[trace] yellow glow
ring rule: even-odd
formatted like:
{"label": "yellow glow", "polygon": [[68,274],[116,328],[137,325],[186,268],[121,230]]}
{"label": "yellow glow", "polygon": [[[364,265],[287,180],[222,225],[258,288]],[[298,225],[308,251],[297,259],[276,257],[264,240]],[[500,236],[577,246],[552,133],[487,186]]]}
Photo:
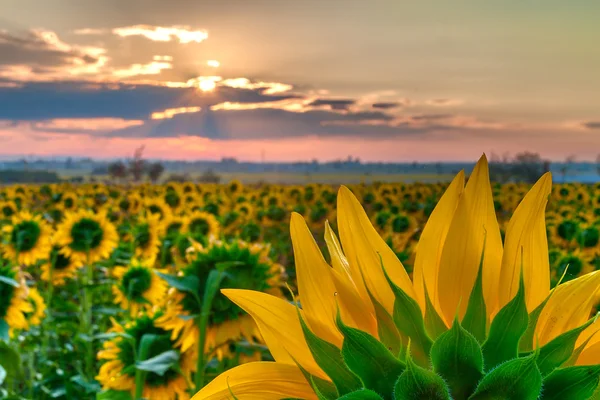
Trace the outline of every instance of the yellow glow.
{"label": "yellow glow", "polygon": [[208,59],[207,64],[209,67],[218,68],[220,66],[220,62],[216,60],[209,60]]}
{"label": "yellow glow", "polygon": [[151,114],[151,119],[157,120],[158,119],[169,119],[178,114],[187,113],[192,113],[201,111],[201,107],[180,107],[178,108],[174,108],[166,109],[161,112],[155,112]]}
{"label": "yellow glow", "polygon": [[198,85],[200,89],[201,90],[205,92],[211,91],[215,89],[216,85],[215,81],[213,80],[207,79],[203,79],[202,81],[201,79]]}

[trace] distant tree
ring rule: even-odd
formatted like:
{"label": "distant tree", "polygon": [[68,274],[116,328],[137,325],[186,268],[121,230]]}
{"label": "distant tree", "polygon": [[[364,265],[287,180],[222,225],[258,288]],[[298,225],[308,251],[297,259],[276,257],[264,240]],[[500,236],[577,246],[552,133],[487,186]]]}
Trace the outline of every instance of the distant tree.
{"label": "distant tree", "polygon": [[574,155],[570,155],[568,156],[567,156],[560,169],[560,170],[562,177],[562,181],[565,182],[568,173],[572,167],[572,165],[576,160],[576,156]]}
{"label": "distant tree", "polygon": [[596,158],[596,170],[599,175],[600,175],[600,154],[598,154]]}
{"label": "distant tree", "polygon": [[215,173],[212,169],[210,169],[205,172],[198,178],[198,182],[203,183],[218,183],[221,181],[221,177]]}
{"label": "distant tree", "polygon": [[510,181],[516,181],[532,183],[536,182],[539,177],[549,170],[549,161],[545,160],[537,153],[525,151],[518,154],[511,158],[507,153],[500,157],[492,153],[489,164],[490,166],[490,176],[493,181],[504,183]]}
{"label": "distant tree", "polygon": [[108,174],[111,179],[118,179],[120,180],[126,178],[128,173],[127,166],[121,161],[116,161],[114,162],[109,164],[107,168]]}
{"label": "distant tree", "polygon": [[129,163],[129,171],[132,177],[135,182],[139,182],[142,178],[145,170],[145,166],[146,162],[143,158],[143,153],[145,146],[141,146],[135,150],[133,159]]}
{"label": "distant tree", "polygon": [[164,172],[165,168],[163,164],[159,162],[154,162],[147,167],[147,173],[150,180],[154,183],[156,183],[160,178]]}

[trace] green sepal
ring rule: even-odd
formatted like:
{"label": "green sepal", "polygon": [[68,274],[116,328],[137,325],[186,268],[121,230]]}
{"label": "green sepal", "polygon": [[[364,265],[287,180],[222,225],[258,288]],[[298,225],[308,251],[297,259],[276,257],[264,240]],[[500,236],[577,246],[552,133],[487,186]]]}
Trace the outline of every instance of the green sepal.
{"label": "green sepal", "polygon": [[420,307],[417,302],[393,282],[390,278],[381,259],[381,266],[388,282],[395,296],[393,315],[394,322],[399,332],[407,336],[413,344],[416,344],[414,351],[416,361],[421,365],[425,367],[429,365],[429,353],[432,343],[425,329],[424,321]]}
{"label": "green sepal", "polygon": [[539,398],[542,386],[542,377],[536,362],[537,352],[527,357],[514,359],[506,362],[500,365],[485,375],[478,385],[474,394],[468,399],[471,400],[515,399],[524,400],[535,400]]}
{"label": "green sepal", "polygon": [[457,319],[455,319],[451,329],[444,333],[436,340],[432,346],[430,354],[433,367],[433,371],[442,376],[449,387],[454,399],[467,399],[470,394],[472,394],[483,375],[483,356],[481,348],[477,340],[474,336],[461,326]]}
{"label": "green sepal", "polygon": [[[487,324],[487,311],[483,291],[483,273],[484,251],[482,251],[478,270],[478,274],[471,292],[470,295],[466,311],[461,323],[461,326],[474,336],[481,345],[486,340]],[[485,250],[485,239],[483,248]]]}
{"label": "green sepal", "polygon": [[580,399],[588,399],[592,397],[598,386],[600,378],[600,365],[593,365],[589,366],[578,366],[556,369],[544,379],[543,400],[549,400]]}
{"label": "green sepal", "polygon": [[397,379],[405,369],[406,365],[398,359],[378,340],[367,333],[360,330],[349,327],[344,324],[338,310],[336,321],[338,328],[344,337],[344,340],[341,353],[345,363],[351,371],[359,377],[365,388],[373,390],[378,393],[385,399],[391,399],[395,383]]}
{"label": "green sepal", "polygon": [[392,317],[387,311],[375,298],[370,292],[368,288],[366,289],[374,306],[377,322],[379,339],[389,350],[399,358],[404,358],[404,350],[403,345],[404,341],[401,334],[398,330]]}
{"label": "green sepal", "polygon": [[394,388],[394,400],[418,400],[422,399],[435,400],[452,400],[448,387],[442,378],[434,372],[420,367],[415,364],[411,358],[409,349],[407,352],[406,369],[399,377],[396,382]]}
{"label": "green sepal", "polygon": [[595,335],[592,335],[589,337],[575,349],[574,350],[568,360],[564,362],[561,366],[563,368],[568,367],[575,366],[576,363],[579,357],[590,341],[594,336]]}
{"label": "green sepal", "polygon": [[346,365],[343,360],[341,351],[334,345],[322,339],[316,335],[309,329],[301,315],[299,309],[297,308],[298,315],[305,339],[310,350],[316,362],[319,366],[331,380],[337,389],[337,395],[341,396],[359,389],[363,387],[359,379]]}
{"label": "green sepal", "polygon": [[423,281],[426,305],[424,321],[425,325],[426,331],[431,339],[435,340],[442,334],[449,330],[445,323],[439,315],[437,311],[433,305],[429,296],[427,287],[425,282]]}
{"label": "green sepal", "polygon": [[482,347],[485,364],[485,369],[488,370],[506,361],[514,359],[518,356],[519,340],[527,329],[528,321],[528,315],[525,300],[525,292],[522,274],[521,276],[518,291],[514,298],[501,309],[495,317],[490,326],[488,336]]}
{"label": "green sepal", "polygon": [[373,391],[368,389],[363,389],[347,394],[336,400],[383,400],[383,398]]}
{"label": "green sepal", "polygon": [[320,400],[334,400],[338,399],[338,393],[336,388],[333,383],[322,379],[311,374],[304,368],[292,357],[298,368],[300,369],[308,383],[309,383],[317,395]]}
{"label": "green sepal", "polygon": [[591,325],[597,318],[593,318],[581,326],[564,333],[552,340],[542,347],[541,347],[539,356],[537,360],[538,366],[543,376],[550,374],[555,369],[563,365],[572,355],[574,351],[576,342],[580,336],[581,332]]}

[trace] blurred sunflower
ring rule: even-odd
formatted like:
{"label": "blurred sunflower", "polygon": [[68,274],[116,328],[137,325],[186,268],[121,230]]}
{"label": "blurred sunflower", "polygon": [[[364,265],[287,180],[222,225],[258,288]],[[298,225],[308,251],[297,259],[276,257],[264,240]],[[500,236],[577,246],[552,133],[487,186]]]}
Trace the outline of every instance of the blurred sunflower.
{"label": "blurred sunflower", "polygon": [[59,226],[55,235],[55,243],[61,247],[61,253],[68,257],[88,263],[93,263],[108,258],[117,246],[119,239],[115,226],[107,220],[105,213],[95,213],[91,211],[81,211],[67,214],[62,222]]}
{"label": "blurred sunflower", "polygon": [[9,259],[25,265],[30,265],[34,264],[38,261],[47,257],[51,248],[51,229],[42,218],[40,215],[34,215],[27,211],[22,211],[12,217],[12,224],[5,227],[8,236],[7,240],[3,243],[4,256]]}
{"label": "blurred sunflower", "polygon": [[148,217],[143,217],[134,225],[132,230],[133,244],[135,251],[135,256],[141,259],[147,260],[151,263],[155,262],[158,253],[160,249],[160,229],[161,225],[159,221],[159,216],[154,214],[148,214]]}
{"label": "blurred sunflower", "polygon": [[[50,281],[51,277],[53,285],[58,286],[64,285],[66,280],[73,278],[76,274],[78,269],[83,265],[82,261],[63,254],[58,246],[53,246],[53,247],[47,260],[41,267],[41,279],[45,281]],[[55,266],[50,265],[53,261]]]}
{"label": "blurred sunflower", "polygon": [[34,312],[34,310],[31,304],[28,300],[28,290],[24,280],[18,268],[9,266],[0,265],[0,277],[5,278],[0,281],[0,321],[4,321],[8,326],[11,333],[16,329],[28,329],[29,325],[26,314]]}
{"label": "blurred sunflower", "polygon": [[115,267],[113,271],[113,276],[118,280],[112,287],[112,293],[115,295],[114,302],[120,305],[122,309],[129,310],[131,315],[135,317],[141,309],[149,310],[160,305],[166,293],[167,287],[165,281],[158,277],[151,263],[134,259],[128,267]]}
{"label": "blurred sunflower", "polygon": [[28,288],[28,295],[27,299],[31,305],[32,311],[26,314],[28,319],[29,325],[34,326],[40,325],[42,320],[45,316],[46,306],[44,300],[37,289],[38,288]]}
{"label": "blurred sunflower", "polygon": [[[172,332],[172,337],[184,352],[191,348],[198,341],[199,333],[198,328],[193,318],[181,318],[197,315],[201,312],[197,299],[202,294],[210,272],[223,265],[228,265],[226,276],[222,281],[221,288],[246,288],[268,293],[283,298],[281,290],[284,269],[270,259],[268,246],[257,244],[250,244],[240,241],[229,243],[218,241],[212,241],[207,248],[196,249],[192,254],[190,263],[181,270],[181,277],[195,277],[200,283],[198,293],[183,292],[173,288],[169,292],[164,315],[157,320],[157,325]],[[222,294],[217,294],[214,300],[207,333],[206,352],[216,348],[216,355],[221,357],[227,354],[227,348],[222,345],[244,338],[251,342],[261,338],[257,327],[249,316],[244,314],[241,308],[230,302]]]}
{"label": "blurred sunflower", "polygon": [[15,215],[18,211],[17,205],[12,201],[4,201],[0,202],[0,218],[5,219],[11,219],[13,215]]}
{"label": "blurred sunflower", "polygon": [[127,391],[133,395],[135,390],[136,361],[136,355],[143,341],[151,340],[145,359],[150,359],[168,351],[173,351],[178,358],[176,365],[172,366],[162,375],[152,372],[147,373],[143,390],[142,397],[147,400],[188,400],[190,397],[187,391],[191,372],[195,367],[192,357],[188,354],[182,354],[176,349],[170,333],[159,327],[155,323],[160,314],[155,314],[154,316],[144,315],[138,317],[126,325],[121,325],[113,320],[113,325],[109,332],[127,335],[127,340],[120,336],[105,342],[102,349],[98,354],[98,359],[104,361],[96,378],[105,390]]}
{"label": "blurred sunflower", "polygon": [[186,230],[193,238],[204,237],[218,236],[220,229],[220,225],[216,218],[213,214],[207,212],[199,211],[195,211],[188,216],[188,223],[186,227],[185,226]]}

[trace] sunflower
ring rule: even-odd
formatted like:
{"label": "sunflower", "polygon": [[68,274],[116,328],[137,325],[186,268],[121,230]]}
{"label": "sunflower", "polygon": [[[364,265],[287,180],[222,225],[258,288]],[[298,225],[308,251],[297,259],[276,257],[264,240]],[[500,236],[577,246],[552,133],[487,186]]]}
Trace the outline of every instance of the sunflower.
{"label": "sunflower", "polygon": [[95,213],[91,211],[81,211],[67,214],[58,228],[54,238],[57,245],[61,246],[61,253],[66,256],[74,260],[79,260],[90,264],[108,258],[117,246],[119,239],[115,226],[107,220],[105,213]]}
{"label": "sunflower", "polygon": [[[35,311],[28,299],[28,290],[24,280],[18,268],[8,266],[0,265],[0,295],[0,321],[5,323],[11,333],[16,329],[26,330],[30,327],[26,315]],[[0,323],[0,328],[4,325]]]}
{"label": "sunflower", "polygon": [[[162,375],[152,372],[147,373],[142,394],[143,398],[149,400],[188,400],[190,396],[187,391],[190,375],[194,368],[193,360],[190,355],[177,351],[171,338],[170,333],[159,327],[155,323],[160,314],[152,315],[141,315],[123,327],[113,320],[113,326],[110,331],[120,336],[105,342],[102,349],[98,354],[98,359],[104,361],[96,378],[105,390],[127,391],[133,395],[135,390],[135,383],[136,361],[135,355],[144,337],[153,339],[145,359],[150,359],[168,351],[174,351],[179,359],[177,365],[170,368]],[[122,338],[126,334],[128,339]]]}
{"label": "sunflower", "polygon": [[[551,177],[548,172],[530,190],[516,209],[508,225],[503,246],[495,213],[485,155],[476,165],[466,186],[462,172],[453,180],[425,225],[417,247],[413,280],[409,277],[400,261],[377,233],[356,197],[344,186],[338,193],[338,223],[341,245],[333,232],[326,227],[325,236],[333,266],[327,264],[301,216],[292,215],[291,230],[302,309],[270,295],[250,290],[228,289],[221,292],[254,317],[276,362],[244,364],[222,374],[201,390],[193,399],[213,400],[231,397],[271,399],[292,398],[312,399],[344,397],[358,399],[424,398],[493,398],[538,399],[546,391],[561,390],[561,398],[589,398],[598,384],[600,368],[600,324],[588,319],[598,300],[600,292],[600,270],[559,285],[551,292],[544,212],[551,189]],[[464,356],[475,374],[467,379],[460,366]],[[562,356],[547,358],[558,351]]]}
{"label": "sunflower", "polygon": [[40,325],[42,320],[45,316],[46,306],[44,300],[37,289],[38,288],[28,288],[28,300],[31,306],[32,310],[31,312],[27,314],[29,325],[34,326]]}
{"label": "sunflower", "polygon": [[160,249],[161,240],[160,239],[160,231],[161,225],[159,221],[159,216],[155,214],[148,214],[148,217],[142,217],[132,229],[132,234],[133,244],[135,251],[135,256],[141,259],[147,260],[151,263],[155,262],[158,253]]}
{"label": "sunflower", "polygon": [[12,201],[3,201],[1,202],[0,203],[0,218],[10,220],[18,211],[17,205]]}
{"label": "sunflower", "polygon": [[141,262],[135,258],[128,267],[115,267],[113,271],[113,276],[117,279],[117,283],[112,286],[112,291],[115,297],[114,302],[120,305],[122,309],[129,310],[132,316],[137,315],[140,309],[149,310],[156,306],[160,306],[166,293],[167,287],[165,281],[159,278],[152,266],[148,261]]}
{"label": "sunflower", "polygon": [[[184,351],[188,350],[198,341],[199,331],[193,318],[182,318],[182,316],[198,315],[201,311],[196,300],[204,291],[204,286],[211,271],[224,264],[232,264],[227,270],[227,274],[220,287],[252,289],[270,293],[278,297],[282,297],[280,286],[284,268],[270,260],[268,246],[237,241],[230,243],[212,240],[207,248],[196,248],[191,254],[189,264],[182,269],[182,277],[194,277],[200,282],[199,293],[184,292],[174,289],[170,290],[164,315],[157,320],[158,325],[172,332],[172,338],[177,340],[176,345]],[[223,357],[223,344],[243,338],[253,342],[261,338],[255,323],[238,307],[230,302],[223,295],[217,295],[213,303],[213,311],[209,320],[210,327],[207,332],[206,351],[216,348],[218,357]]]}
{"label": "sunflower", "polygon": [[50,251],[51,247],[51,229],[42,218],[40,215],[34,215],[27,211],[22,211],[12,217],[12,225],[6,227],[8,234],[7,241],[3,244],[4,256],[9,259],[14,260],[20,264],[31,265],[42,259],[46,258]]}
{"label": "sunflower", "polygon": [[73,192],[67,192],[63,194],[62,195],[60,201],[60,208],[64,211],[75,211],[79,202],[77,193]]}
{"label": "sunflower", "polygon": [[[41,279],[45,281],[50,281],[51,277],[53,285],[58,286],[64,285],[66,280],[73,278],[76,274],[78,269],[83,265],[82,261],[63,254],[58,246],[53,246],[48,261],[41,266]],[[55,264],[52,266],[52,262]]]}
{"label": "sunflower", "polygon": [[188,233],[194,238],[203,237],[214,237],[218,236],[220,229],[220,225],[216,218],[213,214],[207,212],[199,211],[195,211],[188,216],[188,223],[185,228]]}
{"label": "sunflower", "polygon": [[143,206],[144,210],[151,214],[155,214],[159,215],[159,219],[161,220],[165,218],[169,215],[170,211],[170,207],[163,199],[159,198],[151,198],[145,200]]}

